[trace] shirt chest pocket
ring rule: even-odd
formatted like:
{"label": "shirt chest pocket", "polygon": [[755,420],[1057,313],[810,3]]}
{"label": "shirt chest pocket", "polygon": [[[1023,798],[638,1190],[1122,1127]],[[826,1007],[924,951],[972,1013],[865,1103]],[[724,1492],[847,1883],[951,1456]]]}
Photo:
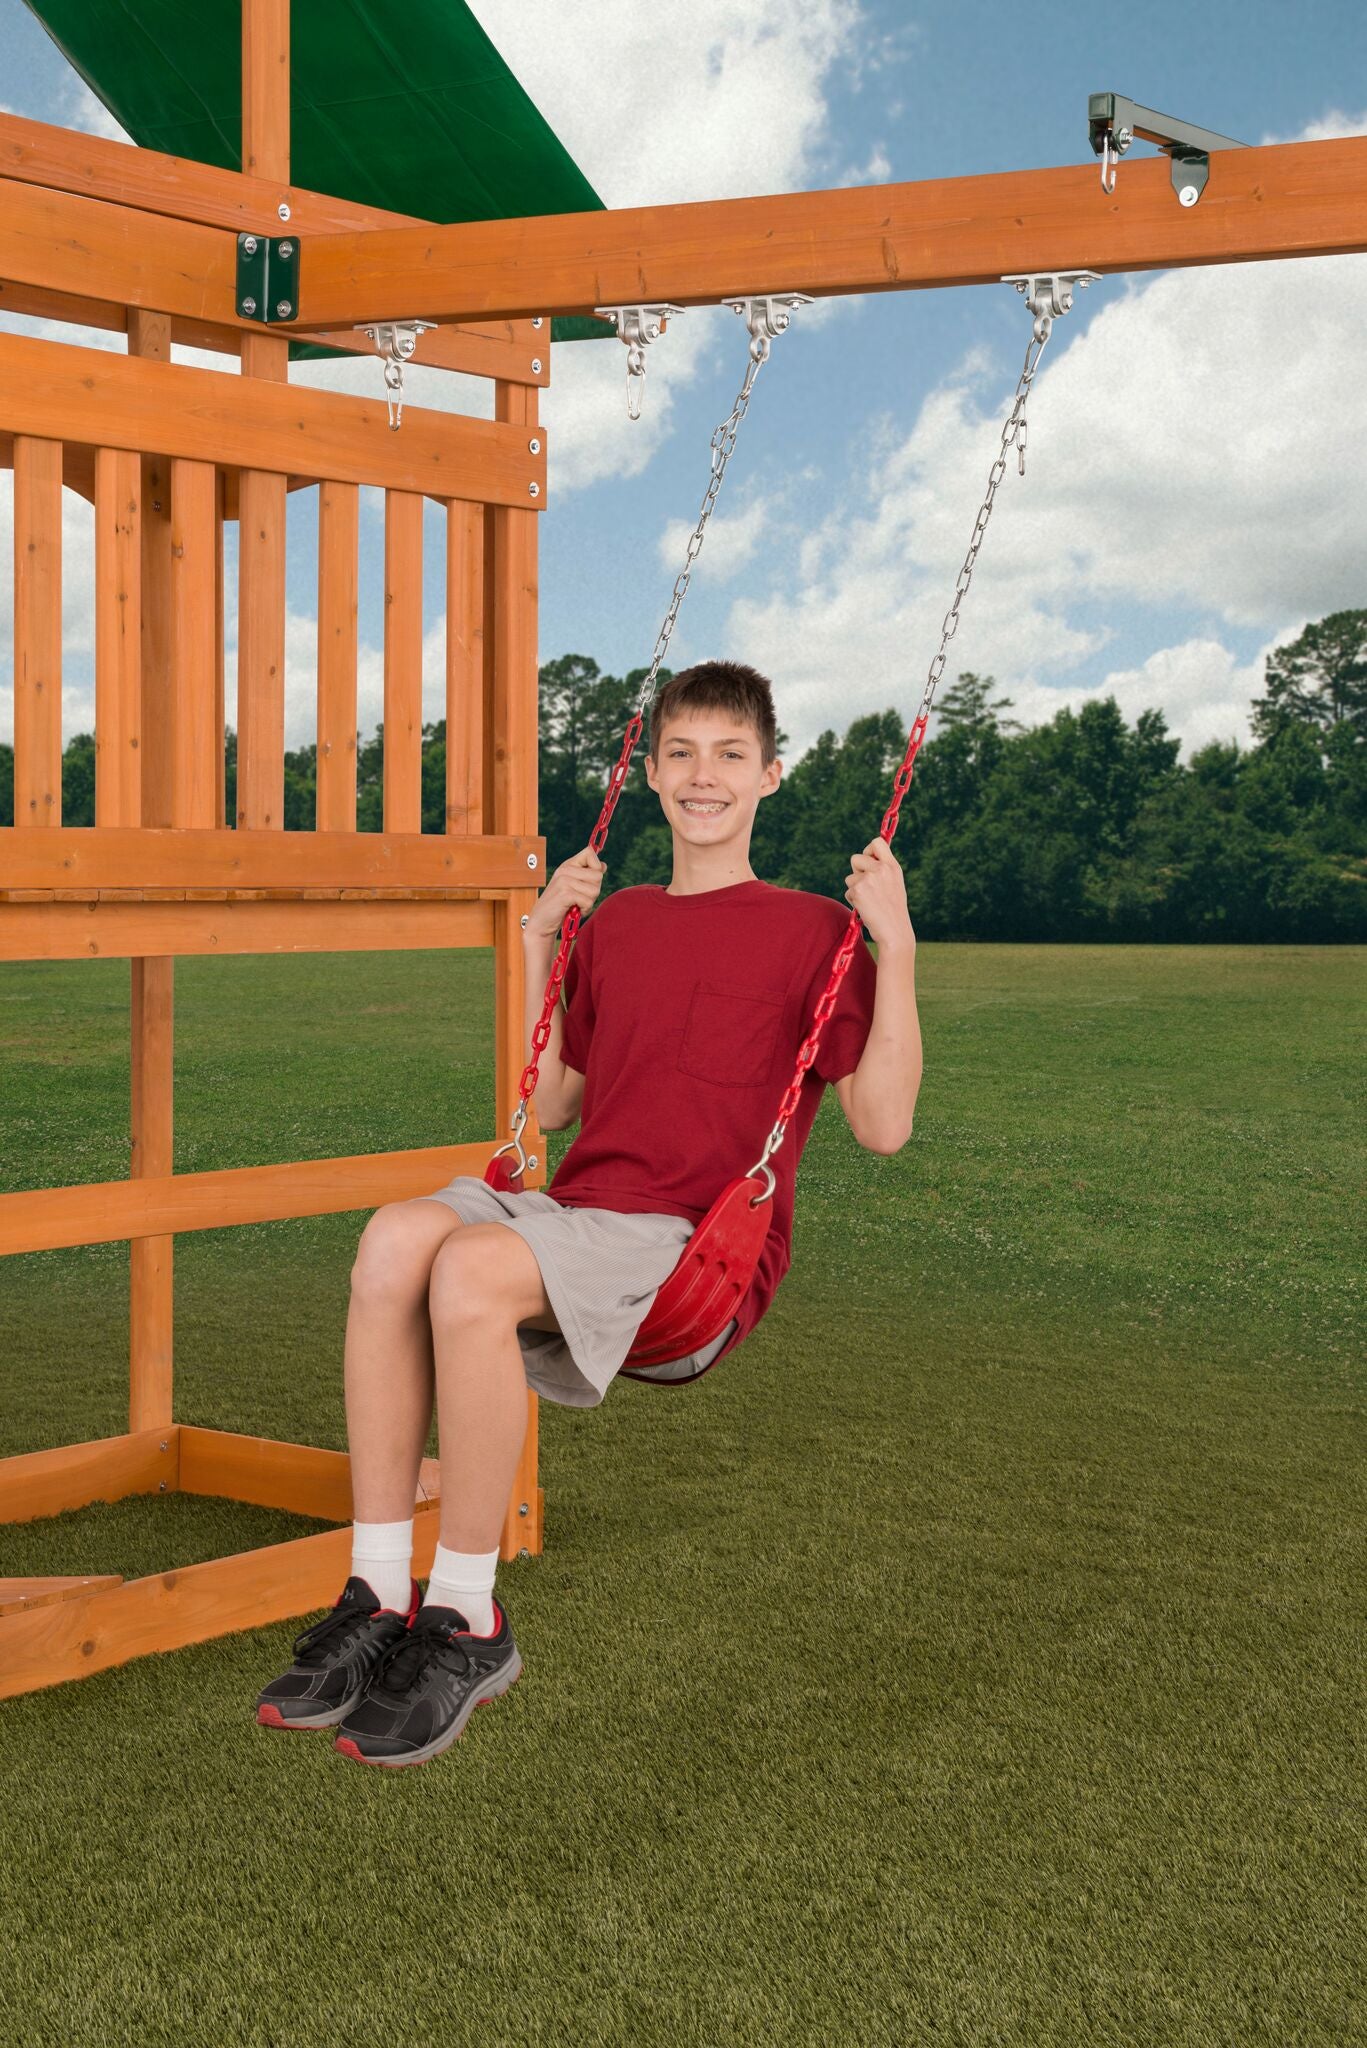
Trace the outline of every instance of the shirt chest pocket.
{"label": "shirt chest pocket", "polygon": [[691,1077],[721,1085],[754,1086],[769,1080],[784,1011],[783,997],[719,981],[706,980],[697,982],[689,1004],[678,1059],[679,1070]]}

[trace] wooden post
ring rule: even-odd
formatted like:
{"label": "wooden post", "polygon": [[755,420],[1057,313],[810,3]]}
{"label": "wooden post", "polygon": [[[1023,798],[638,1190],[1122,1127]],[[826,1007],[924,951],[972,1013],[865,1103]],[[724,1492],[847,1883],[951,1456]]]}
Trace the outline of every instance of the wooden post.
{"label": "wooden post", "polygon": [[[174,698],[171,659],[171,462],[163,456],[140,457],[141,711],[141,824],[169,826],[173,823]],[[159,1177],[172,1171],[173,1123],[174,959],[169,956],[149,956],[130,960],[131,1072],[130,1178]],[[130,1432],[168,1428],[173,1415],[173,1237],[169,1234],[130,1242]],[[170,322],[166,315],[129,310],[128,354],[169,362]]]}
{"label": "wooden post", "polygon": [[[535,827],[538,793],[538,531],[535,511],[496,506],[486,513],[485,695],[492,714],[485,726],[485,828],[497,832],[531,832]],[[520,918],[532,908],[544,877],[538,868],[525,891],[515,891],[494,906],[495,988],[495,1085],[497,1128],[502,1138],[525,1060],[525,971]],[[500,1553],[505,1559],[542,1550],[543,1497],[538,1485],[538,1419],[536,1395],[528,1393],[528,1428],[506,1517]],[[536,390],[499,381],[495,384],[495,417],[535,434],[538,402]],[[538,1162],[523,1185],[545,1186],[545,1143],[530,1115],[523,1142]]]}
{"label": "wooden post", "polygon": [[[243,470],[239,490],[239,596],[236,823],[252,828],[283,827],[284,774],[285,474]],[[290,158],[290,0],[242,0],[242,169],[246,173],[288,183]],[[288,341],[263,330],[242,335],[241,374],[279,383],[288,382]]]}

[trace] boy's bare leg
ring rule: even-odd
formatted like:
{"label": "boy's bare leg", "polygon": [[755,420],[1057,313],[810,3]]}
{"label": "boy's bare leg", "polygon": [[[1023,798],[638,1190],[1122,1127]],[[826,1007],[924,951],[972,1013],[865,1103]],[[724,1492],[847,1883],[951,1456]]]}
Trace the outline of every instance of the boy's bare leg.
{"label": "boy's bare leg", "polygon": [[366,1523],[401,1521],[413,1516],[420,1465],[430,1429],[434,1395],[434,1364],[428,1297],[433,1261],[442,1244],[465,1226],[451,1206],[425,1197],[381,1206],[366,1225],[353,1267],[345,1344],[345,1391],[354,1521]]}
{"label": "boy's bare leg", "polygon": [[498,1223],[467,1226],[440,1246],[432,1265],[428,1304],[436,1377],[441,1457],[440,1542],[449,1550],[480,1555],[497,1547],[526,1430],[528,1413],[526,1375],[516,1330],[519,1322],[557,1330],[534,1253],[516,1232]]}

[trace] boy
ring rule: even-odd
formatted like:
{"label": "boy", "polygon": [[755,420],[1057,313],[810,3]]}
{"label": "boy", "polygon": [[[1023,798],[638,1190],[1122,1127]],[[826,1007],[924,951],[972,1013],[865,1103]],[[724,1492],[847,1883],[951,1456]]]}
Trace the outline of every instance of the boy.
{"label": "boy", "polygon": [[[583,1122],[548,1191],[506,1193],[466,1175],[430,1195],[380,1207],[365,1228],[353,1270],[344,1364],[355,1520],[351,1575],[333,1611],[296,1641],[296,1664],[260,1694],[257,1719],[270,1726],[339,1728],[335,1748],[359,1761],[397,1768],[441,1753],[462,1731],[475,1706],[506,1691],[522,1669],[506,1613],[493,1594],[499,1535],[526,1427],[526,1387],[567,1406],[598,1404],[685,1243],[719,1191],[758,1159],[849,918],[833,900],[760,882],[748,862],[754,814],[781,781],[771,686],[750,667],[717,660],[687,670],[662,687],[652,708],[647,775],[673,832],[673,881],[618,891],[582,926],[540,1066],[534,1102],[543,1131]],[[768,1236],[752,1289],[726,1332],[664,1375],[688,1378],[739,1342],[763,1313],[789,1264],[796,1165],[828,1081],[862,1146],[889,1155],[908,1140],[922,1070],[914,986],[915,944],[900,867],[880,837],[852,859],[845,895],[879,948],[878,963],[858,944],[774,1168],[776,1184]],[[539,1013],[558,931],[572,903],[590,912],[601,890],[605,864],[589,848],[558,868],[525,925],[528,1042]],[[441,1537],[424,1601],[410,1573],[415,1489],[436,1390],[441,1452]]]}

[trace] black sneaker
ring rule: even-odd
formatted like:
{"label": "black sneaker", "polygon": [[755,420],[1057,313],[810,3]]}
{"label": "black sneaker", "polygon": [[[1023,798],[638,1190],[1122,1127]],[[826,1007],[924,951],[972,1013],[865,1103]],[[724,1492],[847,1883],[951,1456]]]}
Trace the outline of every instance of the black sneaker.
{"label": "black sneaker", "polygon": [[333,1746],[338,1752],[357,1761],[393,1768],[425,1762],[445,1750],[461,1735],[475,1708],[504,1694],[522,1673],[522,1663],[502,1604],[493,1601],[497,1628],[488,1636],[473,1635],[464,1616],[452,1607],[422,1607],[405,1641],[395,1643],[381,1659],[359,1704],[348,1714]]}
{"label": "black sneaker", "polygon": [[258,1699],[257,1722],[277,1728],[312,1729],[336,1726],[361,1699],[368,1680],[388,1650],[406,1639],[420,1606],[418,1581],[411,1580],[408,1612],[381,1608],[376,1594],[365,1579],[352,1576],[328,1616],[295,1639],[295,1661],[290,1670],[265,1687]]}

